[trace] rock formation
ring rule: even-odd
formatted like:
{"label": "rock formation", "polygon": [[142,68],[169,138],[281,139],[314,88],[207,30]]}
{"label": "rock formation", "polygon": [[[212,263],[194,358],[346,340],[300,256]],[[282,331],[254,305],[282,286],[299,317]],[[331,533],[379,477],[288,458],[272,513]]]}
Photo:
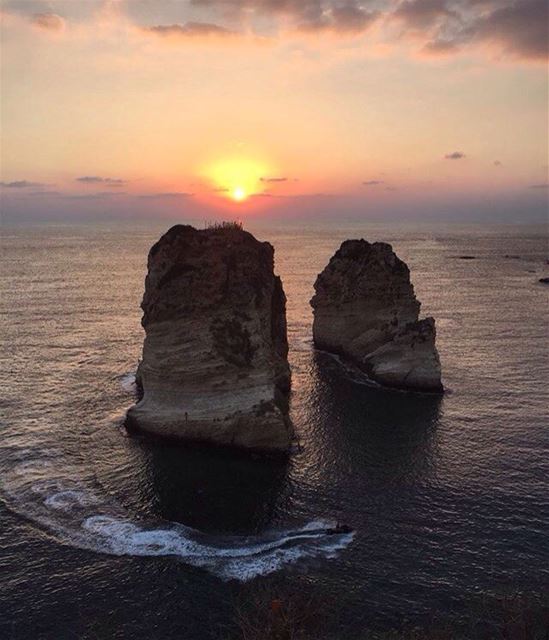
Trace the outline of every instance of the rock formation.
{"label": "rock formation", "polygon": [[442,392],[440,359],[435,345],[435,322],[432,317],[419,321],[420,302],[416,299],[407,265],[397,257],[388,243],[371,243],[364,240],[349,240],[344,242],[315,282],[315,294],[311,301],[314,312],[313,335],[315,345],[319,348],[346,357],[354,362],[375,381],[395,388],[434,392]]}
{"label": "rock formation", "polygon": [[141,400],[127,412],[127,427],[162,436],[263,450],[288,450],[293,433],[288,416],[288,395],[290,384],[284,294],[280,278],[273,274],[274,249],[269,243],[259,241],[235,224],[200,230],[178,224],[171,229],[150,249],[142,308],[144,313],[142,321],[146,334],[137,380],[143,394]]}

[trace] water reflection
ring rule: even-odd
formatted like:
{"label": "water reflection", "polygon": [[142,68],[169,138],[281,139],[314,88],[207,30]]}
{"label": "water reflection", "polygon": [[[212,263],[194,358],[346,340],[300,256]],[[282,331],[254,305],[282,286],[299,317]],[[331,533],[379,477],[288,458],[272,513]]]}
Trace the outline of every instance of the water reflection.
{"label": "water reflection", "polygon": [[282,459],[262,456],[237,455],[233,452],[197,447],[188,447],[145,442],[141,444],[148,449],[147,469],[154,512],[161,518],[178,522],[205,532],[219,534],[245,534],[256,533],[271,525],[276,517],[280,497],[286,485],[288,472],[288,462]]}
{"label": "water reflection", "polygon": [[399,392],[368,386],[352,379],[339,362],[327,354],[313,351],[310,358],[309,370],[302,380],[293,404],[300,407],[295,416],[307,450],[308,466],[318,474],[324,466],[332,482],[338,482],[338,477],[358,475],[370,485],[397,486],[422,482],[434,474],[436,458],[436,428],[441,416],[442,399],[435,395]]}

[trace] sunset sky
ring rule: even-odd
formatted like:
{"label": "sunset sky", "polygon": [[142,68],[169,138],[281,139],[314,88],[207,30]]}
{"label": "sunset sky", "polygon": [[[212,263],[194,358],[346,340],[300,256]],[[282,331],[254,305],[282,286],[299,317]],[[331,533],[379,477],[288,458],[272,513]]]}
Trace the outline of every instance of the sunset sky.
{"label": "sunset sky", "polygon": [[329,217],[379,219],[542,221],[546,214],[548,188],[547,0],[63,0],[5,0],[1,3],[2,95],[1,203],[4,221],[210,217]]}

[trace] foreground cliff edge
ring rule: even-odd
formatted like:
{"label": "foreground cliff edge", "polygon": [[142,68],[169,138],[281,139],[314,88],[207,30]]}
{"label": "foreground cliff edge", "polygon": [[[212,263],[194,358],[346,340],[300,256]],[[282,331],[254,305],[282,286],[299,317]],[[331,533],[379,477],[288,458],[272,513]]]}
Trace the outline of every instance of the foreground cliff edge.
{"label": "foreground cliff edge", "polygon": [[314,282],[315,294],[311,301],[314,315],[313,332],[314,344],[320,349],[337,354],[354,362],[373,380],[384,385],[405,390],[442,393],[440,358],[435,345],[436,332],[434,318],[419,319],[420,303],[415,296],[407,265],[397,257],[388,243],[370,243],[364,240],[346,240]]}
{"label": "foreground cliff edge", "polygon": [[259,450],[288,451],[294,433],[288,415],[288,395],[290,387],[290,371],[287,359],[286,300],[280,278],[274,275],[274,249],[269,243],[259,241],[235,223],[201,230],[179,224],[170,229],[150,250],[142,309],[144,313],[142,321],[146,336],[136,380],[143,393],[142,399],[127,411],[127,428],[165,437]]}

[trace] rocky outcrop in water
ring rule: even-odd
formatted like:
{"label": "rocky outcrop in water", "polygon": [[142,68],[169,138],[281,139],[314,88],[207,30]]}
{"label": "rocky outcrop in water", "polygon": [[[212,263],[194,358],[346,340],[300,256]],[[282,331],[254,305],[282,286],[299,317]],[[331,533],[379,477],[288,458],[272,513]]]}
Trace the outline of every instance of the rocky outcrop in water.
{"label": "rocky outcrop in water", "polygon": [[273,274],[274,249],[269,243],[259,241],[236,225],[200,230],[178,224],[170,230],[150,249],[142,308],[144,312],[142,322],[146,335],[137,378],[144,396],[127,414],[127,427],[161,436],[262,450],[288,450],[293,434],[288,415],[288,394],[290,387],[284,292],[280,278]]}
{"label": "rocky outcrop in water", "polygon": [[420,303],[415,296],[407,265],[397,257],[388,243],[370,243],[364,240],[349,240],[344,242],[315,282],[315,294],[311,301],[314,312],[313,335],[315,346],[350,359],[377,382],[396,388],[434,392],[442,392],[440,359],[435,345],[436,332],[434,318],[419,319]]}

